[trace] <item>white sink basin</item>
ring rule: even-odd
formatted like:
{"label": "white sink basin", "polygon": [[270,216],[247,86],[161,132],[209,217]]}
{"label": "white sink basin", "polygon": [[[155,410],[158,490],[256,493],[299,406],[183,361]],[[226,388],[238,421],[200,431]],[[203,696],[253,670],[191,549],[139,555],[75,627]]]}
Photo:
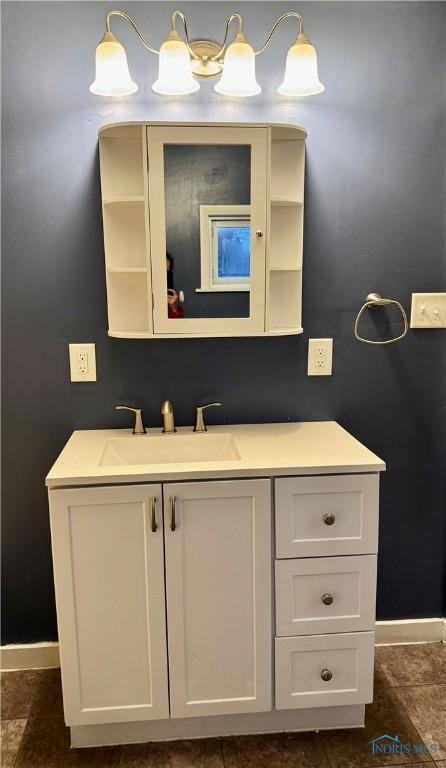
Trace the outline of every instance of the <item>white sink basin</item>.
{"label": "white sink basin", "polygon": [[213,434],[209,433],[199,434],[185,434],[179,433],[171,435],[154,435],[134,436],[107,440],[99,462],[99,466],[145,465],[150,464],[183,463],[214,461],[228,461],[241,460],[231,434],[225,433]]}

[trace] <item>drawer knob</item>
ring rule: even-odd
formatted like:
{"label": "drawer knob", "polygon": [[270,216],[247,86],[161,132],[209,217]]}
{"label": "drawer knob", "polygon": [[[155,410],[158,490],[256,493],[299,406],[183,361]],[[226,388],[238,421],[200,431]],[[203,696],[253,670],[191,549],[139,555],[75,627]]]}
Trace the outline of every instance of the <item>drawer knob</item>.
{"label": "drawer knob", "polygon": [[326,682],[329,682],[332,678],[333,677],[332,672],[325,668],[321,670],[321,679]]}
{"label": "drawer knob", "polygon": [[335,515],[332,513],[325,513],[323,517],[323,520],[326,525],[332,525],[335,523],[336,519]]}
{"label": "drawer knob", "polygon": [[326,593],[322,595],[321,599],[323,604],[328,606],[333,604],[334,600],[334,599],[333,595],[329,593]]}

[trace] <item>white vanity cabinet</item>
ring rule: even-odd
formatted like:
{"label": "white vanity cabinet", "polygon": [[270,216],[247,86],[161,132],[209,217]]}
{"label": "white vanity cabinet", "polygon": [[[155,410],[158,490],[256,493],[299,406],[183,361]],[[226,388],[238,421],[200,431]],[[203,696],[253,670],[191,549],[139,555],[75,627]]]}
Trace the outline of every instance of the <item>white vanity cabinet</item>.
{"label": "white vanity cabinet", "polygon": [[[123,123],[103,126],[99,132],[99,143],[109,335],[121,338],[146,338],[284,335],[302,333],[302,287],[305,130],[299,126],[225,123]],[[168,308],[168,291],[175,291],[179,299]],[[167,252],[174,260],[166,264]]]}
{"label": "white vanity cabinet", "polygon": [[271,710],[271,493],[269,480],[241,480],[237,481],[186,483],[159,485],[118,486],[50,491],[50,511],[66,724],[79,725],[159,719]]}
{"label": "white vanity cabinet", "polygon": [[[362,727],[366,703],[373,700],[374,634],[378,527],[379,473],[386,468],[383,462],[334,422],[211,426],[205,435],[195,436],[191,427],[179,427],[177,435],[157,436],[172,448],[172,461],[156,464],[104,463],[107,445],[133,445],[139,450],[128,455],[130,462],[152,451],[155,429],[135,438],[128,430],[75,431],[48,476],[51,528],[65,717],[74,747],[256,733]],[[231,439],[237,450],[227,458],[176,462],[173,453],[182,440],[207,442],[210,453],[217,437],[224,442]]]}

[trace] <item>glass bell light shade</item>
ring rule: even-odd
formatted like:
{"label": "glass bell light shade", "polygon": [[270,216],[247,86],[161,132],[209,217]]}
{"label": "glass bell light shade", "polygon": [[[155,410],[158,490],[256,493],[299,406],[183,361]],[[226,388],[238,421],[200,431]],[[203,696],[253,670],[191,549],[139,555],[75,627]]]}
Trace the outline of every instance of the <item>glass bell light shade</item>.
{"label": "glass bell light shade", "polygon": [[291,97],[295,97],[313,95],[319,94],[325,90],[323,84],[319,81],[317,63],[317,56],[316,51],[306,36],[302,32],[289,50],[287,56],[284,80],[278,88],[278,92],[283,95]]}
{"label": "glass bell light shade", "polygon": [[249,97],[257,94],[261,92],[261,88],[256,81],[255,70],[255,56],[253,48],[247,41],[243,34],[239,32],[234,41],[228,48],[225,54],[222,77],[214,87],[217,92],[228,96],[241,97]]}
{"label": "glass bell light shade", "polygon": [[94,94],[111,97],[117,97],[131,94],[137,91],[138,87],[132,80],[129,72],[126,54],[124,48],[111,32],[106,32],[96,49],[96,77],[89,89]]}
{"label": "glass bell light shade", "polygon": [[190,57],[188,49],[185,43],[180,37],[176,31],[172,30],[167,39],[161,47],[159,57],[159,69],[158,78],[152,86],[153,90],[162,95],[168,95],[173,96],[190,94],[199,90],[199,85],[193,77]]}

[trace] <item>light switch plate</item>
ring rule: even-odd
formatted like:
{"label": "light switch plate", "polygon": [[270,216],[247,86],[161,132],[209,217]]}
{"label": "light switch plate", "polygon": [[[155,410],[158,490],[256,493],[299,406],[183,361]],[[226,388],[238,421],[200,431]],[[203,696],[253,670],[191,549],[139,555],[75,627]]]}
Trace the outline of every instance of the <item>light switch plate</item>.
{"label": "light switch plate", "polygon": [[410,328],[446,328],[446,293],[412,293]]}
{"label": "light switch plate", "polygon": [[332,364],[333,342],[333,338],[324,338],[322,339],[309,339],[308,352],[308,370],[307,372],[309,376],[328,376],[332,375]]}
{"label": "light switch plate", "polygon": [[69,344],[70,372],[71,382],[89,382],[96,381],[96,369],[95,346],[94,342],[84,344]]}

